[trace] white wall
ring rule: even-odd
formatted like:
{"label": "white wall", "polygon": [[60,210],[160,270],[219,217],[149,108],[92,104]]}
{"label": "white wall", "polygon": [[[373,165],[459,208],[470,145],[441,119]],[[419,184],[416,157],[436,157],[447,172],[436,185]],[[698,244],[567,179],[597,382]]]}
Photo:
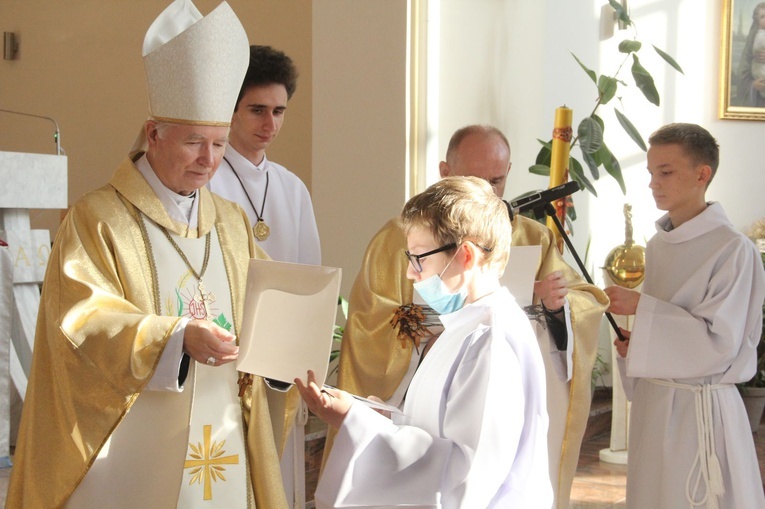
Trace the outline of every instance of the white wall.
{"label": "white wall", "polygon": [[322,243],[323,265],[343,267],[342,295],[349,296],[351,285],[357,274],[364,251],[370,239],[385,222],[401,212],[406,190],[406,68],[407,0],[315,0],[313,8],[313,201]]}
{"label": "white wall", "polygon": [[[689,122],[701,124],[717,138],[721,151],[720,168],[707,193],[708,199],[721,202],[735,227],[745,232],[753,221],[765,215],[765,204],[761,198],[765,185],[765,163],[753,149],[765,135],[765,123],[756,121],[722,120],[718,118],[720,58],[721,1],[680,0],[659,2],[643,0],[631,2],[632,15],[640,30],[640,40],[649,41],[673,55],[684,70],[682,76],[661,62],[650,47],[641,51],[641,60],[654,75],[662,100],[661,107],[640,107],[639,101],[631,94],[629,115],[638,125],[646,138],[656,128],[669,122]],[[635,206],[635,240],[640,241],[654,234],[653,221],[662,214],[654,205],[647,187],[648,180],[644,155],[623,135],[621,142],[614,141],[627,163],[625,172],[630,178],[628,198]],[[599,217],[590,221],[599,243],[595,248],[598,259],[603,259],[608,250],[623,240],[618,231],[610,235],[605,233],[622,224],[620,211],[623,200],[603,200],[592,201]],[[613,196],[614,192],[604,182],[602,194]]]}
{"label": "white wall", "polygon": [[541,129],[544,123],[539,113],[543,98],[542,77],[539,71],[544,44],[543,31],[528,29],[531,20],[542,20],[545,8],[543,2],[472,0],[442,3],[440,62],[440,120],[439,131],[440,159],[444,158],[450,136],[455,130],[468,124],[483,123],[495,125],[505,133],[511,144],[513,166],[507,188],[508,198],[519,194],[533,184],[525,170],[532,153],[537,147],[532,134],[529,144],[524,138],[537,131],[540,137],[546,136]]}

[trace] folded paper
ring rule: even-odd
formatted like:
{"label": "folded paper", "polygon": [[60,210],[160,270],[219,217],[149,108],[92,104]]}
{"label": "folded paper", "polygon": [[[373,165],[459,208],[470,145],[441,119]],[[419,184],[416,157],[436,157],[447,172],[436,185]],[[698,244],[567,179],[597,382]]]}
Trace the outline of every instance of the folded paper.
{"label": "folded paper", "polygon": [[313,370],[318,381],[326,379],[336,316],[342,269],[329,267],[252,259],[249,265],[242,328],[240,334],[240,351],[237,363],[237,370],[291,384],[296,377],[306,381],[307,370]]}

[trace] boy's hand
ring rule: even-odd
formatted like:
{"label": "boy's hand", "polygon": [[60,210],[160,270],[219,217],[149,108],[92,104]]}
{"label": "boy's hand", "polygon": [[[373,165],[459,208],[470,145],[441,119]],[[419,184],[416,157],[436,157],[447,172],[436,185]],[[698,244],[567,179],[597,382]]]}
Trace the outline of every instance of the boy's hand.
{"label": "boy's hand", "polygon": [[619,327],[622,336],[627,339],[623,341],[618,338],[613,343],[616,348],[617,352],[622,358],[626,358],[628,350],[631,334],[631,332]]}
{"label": "boy's hand", "polygon": [[617,286],[609,286],[604,289],[604,291],[610,299],[610,305],[607,311],[617,315],[634,315],[636,312],[641,294],[636,291],[627,289]]}

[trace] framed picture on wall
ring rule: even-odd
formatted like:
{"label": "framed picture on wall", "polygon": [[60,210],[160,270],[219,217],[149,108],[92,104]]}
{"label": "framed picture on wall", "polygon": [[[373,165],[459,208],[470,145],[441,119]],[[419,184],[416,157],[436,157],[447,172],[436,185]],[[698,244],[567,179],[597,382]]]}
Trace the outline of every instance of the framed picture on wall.
{"label": "framed picture on wall", "polygon": [[720,84],[720,119],[765,120],[765,0],[723,0],[721,65]]}

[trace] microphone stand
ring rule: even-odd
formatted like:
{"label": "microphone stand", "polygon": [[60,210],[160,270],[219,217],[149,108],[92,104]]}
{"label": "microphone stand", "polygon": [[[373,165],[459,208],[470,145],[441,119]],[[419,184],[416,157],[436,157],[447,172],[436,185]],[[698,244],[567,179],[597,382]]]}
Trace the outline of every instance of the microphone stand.
{"label": "microphone stand", "polygon": [[[587,282],[594,285],[594,283],[570,240],[557,216],[555,208],[550,201],[533,209],[532,210],[536,218],[540,219],[546,215],[552,219],[557,229],[570,251]],[[612,315],[606,311],[605,315],[620,341],[625,341],[626,339],[622,334]]]}
{"label": "microphone stand", "polygon": [[56,155],[63,155],[63,151],[61,147],[60,138],[60,132],[59,127],[55,119],[50,117],[27,113],[4,109],[0,109],[0,113],[5,113],[12,114],[34,118],[43,119],[50,121],[54,124],[55,128],[54,136],[54,140],[56,147]]}

